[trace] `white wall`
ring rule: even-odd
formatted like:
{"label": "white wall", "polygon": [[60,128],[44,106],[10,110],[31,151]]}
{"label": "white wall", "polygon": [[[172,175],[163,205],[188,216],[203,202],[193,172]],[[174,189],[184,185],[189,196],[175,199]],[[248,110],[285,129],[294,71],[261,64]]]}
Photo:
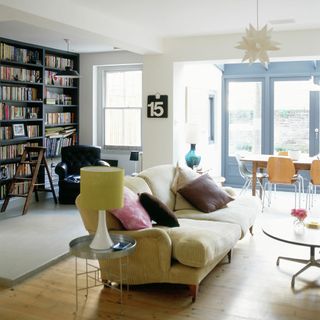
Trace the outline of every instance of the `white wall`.
{"label": "white wall", "polygon": [[[240,62],[243,56],[243,51],[234,48],[241,38],[242,34],[232,34],[230,35],[225,35],[198,37],[189,37],[166,40],[164,46],[166,52],[161,55],[146,55],[145,57],[143,85],[150,89],[144,91],[144,99],[146,102],[147,95],[156,91],[169,95],[169,109],[173,108],[175,112],[169,112],[169,118],[164,122],[157,121],[156,130],[149,120],[145,118],[144,129],[144,156],[147,160],[144,167],[147,167],[166,162],[171,163],[175,163],[180,156],[172,151],[171,146],[175,149],[179,143],[185,143],[178,136],[176,128],[180,126],[179,117],[180,99],[176,94],[180,94],[178,75],[176,74],[178,62],[203,61],[218,63],[223,63]],[[273,33],[272,38],[274,40],[280,42],[280,50],[276,51],[270,52],[270,59],[278,61],[320,58],[320,41],[315,41],[320,38],[320,30],[306,30],[304,31],[294,31]],[[158,149],[160,142],[165,140],[167,144],[164,149],[167,153],[158,151],[154,152],[154,146],[153,141],[157,141],[156,145]]]}
{"label": "white wall", "polygon": [[[188,122],[199,122],[201,126],[201,140],[197,147],[197,153],[202,156],[200,165],[205,169],[211,169],[214,175],[221,175],[221,82],[222,72],[212,63],[206,63],[189,63],[185,64],[183,79],[184,86],[189,91],[188,96],[193,90],[195,99],[194,104],[196,111],[195,119],[188,119]],[[214,143],[209,144],[207,132],[209,120],[208,116],[208,96],[211,91],[215,96],[214,125]],[[190,148],[189,144],[184,143],[184,149],[183,154],[180,154],[180,159],[183,159],[185,154]],[[179,143],[183,146],[184,138]]]}
{"label": "white wall", "polygon": [[[146,168],[156,165],[170,163],[173,161],[173,83],[173,63],[164,55],[153,55],[149,56],[145,56],[143,67],[143,116],[142,129],[143,159],[143,167]],[[147,96],[156,94],[157,93],[168,95],[168,118],[157,119],[153,118],[147,118],[147,114],[145,109],[147,104]]]}
{"label": "white wall", "polygon": [[[82,78],[80,88],[81,113],[80,122],[80,143],[94,143],[95,139],[93,127],[94,120],[92,68],[96,65],[103,64],[143,62],[143,112],[142,133],[144,168],[163,163],[175,163],[181,155],[181,136],[179,136],[181,121],[181,106],[182,102],[181,91],[183,68],[177,62],[199,61],[222,62],[240,62],[243,55],[243,51],[233,48],[241,38],[242,34],[226,35],[172,39],[166,41],[164,47],[166,51],[162,54],[141,56],[124,52],[118,52],[102,54],[82,54],[80,58]],[[271,60],[294,60],[303,57],[307,59],[320,57],[320,35],[320,30],[296,31],[273,33],[272,38],[281,43],[279,51],[270,52]],[[150,119],[146,117],[147,96],[158,92],[169,96],[169,115],[167,119]]]}
{"label": "white wall", "polygon": [[[96,90],[96,66],[105,65],[116,65],[127,64],[142,63],[143,59],[141,55],[136,54],[125,51],[116,51],[112,52],[91,54],[80,54],[80,72],[81,76],[80,83],[80,132],[79,143],[84,144],[97,145],[97,133],[96,129],[97,119],[97,109]],[[130,151],[103,151],[102,157],[106,159],[115,159],[119,161],[119,166],[125,168],[128,175],[134,171],[134,163],[129,160]]]}

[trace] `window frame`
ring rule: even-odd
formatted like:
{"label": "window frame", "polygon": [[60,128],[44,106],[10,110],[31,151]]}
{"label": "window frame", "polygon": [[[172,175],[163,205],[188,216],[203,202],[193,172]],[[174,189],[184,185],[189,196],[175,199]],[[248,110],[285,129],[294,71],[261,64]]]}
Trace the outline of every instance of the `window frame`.
{"label": "window frame", "polygon": [[[125,107],[109,108],[105,108],[105,99],[106,95],[105,90],[106,86],[106,73],[111,72],[143,71],[143,67],[141,63],[137,64],[115,65],[111,65],[101,66],[97,67],[97,131],[97,142],[103,149],[114,150],[135,150],[142,151],[142,123],[143,97],[141,97],[141,107],[133,107],[129,108]],[[140,136],[141,146],[114,145],[109,145],[105,143],[105,109],[115,110],[140,110]]]}

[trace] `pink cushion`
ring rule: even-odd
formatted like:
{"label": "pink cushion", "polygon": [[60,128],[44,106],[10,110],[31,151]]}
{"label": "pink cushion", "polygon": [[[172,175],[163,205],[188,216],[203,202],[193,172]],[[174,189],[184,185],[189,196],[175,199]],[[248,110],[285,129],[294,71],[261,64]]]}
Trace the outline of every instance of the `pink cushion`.
{"label": "pink cushion", "polygon": [[152,225],[150,218],[148,214],[141,204],[140,204],[138,195],[128,188],[124,186],[124,206],[119,209],[115,209],[110,211],[114,216],[120,220],[126,230],[135,230],[139,229],[150,228]]}

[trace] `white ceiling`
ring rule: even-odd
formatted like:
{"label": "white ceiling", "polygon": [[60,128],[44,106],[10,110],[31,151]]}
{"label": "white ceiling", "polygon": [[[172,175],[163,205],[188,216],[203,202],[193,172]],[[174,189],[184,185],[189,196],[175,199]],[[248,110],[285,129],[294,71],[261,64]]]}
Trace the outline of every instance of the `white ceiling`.
{"label": "white ceiling", "polygon": [[[161,52],[162,41],[167,38],[223,34],[232,33],[242,33],[249,23],[256,25],[256,0],[116,0],[31,0],[0,0],[0,36],[62,49],[66,49],[64,38],[71,39],[71,50],[79,52],[96,52],[112,50],[114,46],[140,53]],[[311,29],[320,29],[320,0],[259,0],[259,25],[267,23],[277,31]]]}

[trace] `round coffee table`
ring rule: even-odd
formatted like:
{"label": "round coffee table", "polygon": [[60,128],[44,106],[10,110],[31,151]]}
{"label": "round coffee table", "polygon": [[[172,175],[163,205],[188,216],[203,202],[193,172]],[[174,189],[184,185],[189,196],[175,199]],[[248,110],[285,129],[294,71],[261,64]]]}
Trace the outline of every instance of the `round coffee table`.
{"label": "round coffee table", "polygon": [[294,288],[295,282],[295,278],[300,274],[312,266],[316,267],[320,267],[320,259],[315,259],[315,248],[320,248],[320,229],[313,229],[305,227],[301,232],[296,232],[294,228],[293,222],[293,218],[290,217],[286,218],[275,218],[263,224],[262,229],[265,234],[270,237],[276,240],[290,244],[308,247],[310,248],[310,257],[308,260],[304,259],[300,259],[288,257],[279,256],[276,263],[278,267],[280,259],[306,264],[303,268],[293,275],[291,283],[291,287]]}

